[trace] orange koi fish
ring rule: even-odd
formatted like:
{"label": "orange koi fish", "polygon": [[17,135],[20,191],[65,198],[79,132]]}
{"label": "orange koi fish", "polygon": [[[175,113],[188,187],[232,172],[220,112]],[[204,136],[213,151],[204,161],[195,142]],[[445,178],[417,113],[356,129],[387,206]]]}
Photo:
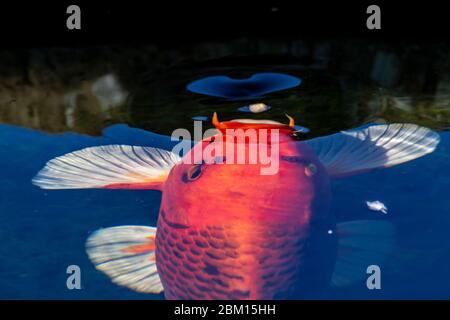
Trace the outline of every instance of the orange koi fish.
{"label": "orange koi fish", "polygon": [[[434,151],[439,142],[439,135],[431,130],[412,124],[374,125],[304,141],[295,140],[292,134],[295,130],[293,120],[288,124],[265,120],[234,120],[221,123],[215,114],[212,120],[219,133],[198,142],[183,158],[170,151],[148,147],[117,145],[92,147],[70,153],[49,161],[33,180],[34,184],[44,189],[108,188],[113,189],[154,189],[162,192],[157,228],[144,226],[121,226],[98,230],[87,239],[86,252],[96,267],[110,277],[113,282],[139,292],[158,293],[164,291],[166,299],[283,299],[309,297],[318,294],[330,285],[343,286],[365,278],[367,265],[382,263],[381,259],[392,250],[394,230],[389,223],[382,221],[355,221],[336,224],[334,215],[330,210],[330,178],[353,174],[377,168],[386,168],[418,158]],[[251,143],[247,141],[225,140],[230,137],[227,129],[256,130],[276,130],[280,139],[255,142],[278,152],[278,168],[275,174],[261,175],[262,163],[241,164],[215,150],[199,163],[190,162],[196,152],[202,153],[207,148],[225,146],[251,154]],[[361,269],[355,268],[354,261],[364,265]],[[220,157],[221,163],[210,161]]]}

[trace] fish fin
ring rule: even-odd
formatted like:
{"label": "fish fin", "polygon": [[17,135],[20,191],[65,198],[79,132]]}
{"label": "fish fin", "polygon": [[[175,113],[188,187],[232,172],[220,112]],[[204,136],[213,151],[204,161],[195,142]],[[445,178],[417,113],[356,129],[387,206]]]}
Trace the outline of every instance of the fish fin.
{"label": "fish fin", "polygon": [[389,167],[409,161],[423,156],[434,151],[440,140],[439,135],[430,129],[413,124],[391,124],[387,125],[374,125],[364,128],[346,131],[332,135],[313,139],[304,142],[314,149],[320,160],[331,176],[341,176],[369,170],[376,168],[383,168]]}
{"label": "fish fin", "polygon": [[166,150],[154,148],[123,145],[107,145],[105,146],[91,147],[76,151],[50,160],[40,172],[33,178],[32,183],[43,189],[73,189],[96,188],[125,189],[161,189],[172,167],[180,161],[180,157],[174,153]]}
{"label": "fish fin", "polygon": [[339,287],[351,285],[362,281],[368,277],[367,271],[367,267],[371,265],[376,265],[382,267],[386,265],[388,258],[393,252],[396,246],[394,237],[395,233],[395,229],[391,223],[384,221],[362,220],[341,223],[337,225],[338,251],[336,263],[331,282],[333,286]]}
{"label": "fish fin", "polygon": [[128,288],[138,292],[151,293],[159,293],[163,291],[163,287],[158,274],[155,259],[155,242],[156,228],[143,226],[121,226],[102,229],[95,232],[87,239],[86,246],[86,250],[89,257],[97,269],[109,276],[114,283]]}

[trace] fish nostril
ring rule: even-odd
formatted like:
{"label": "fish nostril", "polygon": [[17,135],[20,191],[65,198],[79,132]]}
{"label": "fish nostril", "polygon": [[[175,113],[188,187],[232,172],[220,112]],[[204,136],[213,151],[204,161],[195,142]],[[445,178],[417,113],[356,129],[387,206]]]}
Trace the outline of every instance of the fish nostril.
{"label": "fish nostril", "polygon": [[317,166],[312,163],[311,163],[306,166],[305,167],[304,171],[306,176],[311,177],[317,173]]}

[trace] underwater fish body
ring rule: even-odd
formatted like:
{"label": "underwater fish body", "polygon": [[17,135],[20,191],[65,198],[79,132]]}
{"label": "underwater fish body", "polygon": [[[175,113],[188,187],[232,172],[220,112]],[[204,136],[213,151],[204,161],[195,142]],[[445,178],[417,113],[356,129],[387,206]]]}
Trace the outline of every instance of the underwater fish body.
{"label": "underwater fish body", "polygon": [[[365,272],[355,276],[345,261],[373,261],[373,252],[364,248],[365,242],[373,250],[383,253],[390,250],[393,232],[391,225],[381,221],[365,221],[347,222],[336,225],[336,218],[330,210],[330,178],[363,172],[371,169],[388,167],[418,158],[433,151],[439,142],[439,136],[429,129],[407,124],[377,125],[301,142],[293,138],[294,124],[285,125],[271,121],[246,121],[240,120],[221,122],[213,116],[213,122],[221,134],[201,140],[182,159],[168,151],[149,147],[107,146],[83,149],[49,161],[33,182],[42,188],[51,189],[103,188],[118,189],[155,189],[163,192],[157,227],[125,226],[102,229],[89,236],[86,247],[89,256],[98,269],[104,272],[116,283],[140,292],[155,293],[163,291],[167,299],[284,299],[310,297],[325,290],[331,284],[346,285],[365,277]],[[258,145],[265,143],[270,150],[275,144],[279,153],[277,174],[261,175],[261,163],[241,164],[221,154],[223,163],[216,163],[208,160],[197,163],[187,162],[213,144],[228,146],[249,155],[252,151],[250,143],[225,143],[226,129],[259,130],[279,130],[279,141],[257,141]],[[352,255],[340,259],[341,252]],[[217,158],[217,154],[211,153],[211,158]],[[355,234],[358,242],[352,240]]]}

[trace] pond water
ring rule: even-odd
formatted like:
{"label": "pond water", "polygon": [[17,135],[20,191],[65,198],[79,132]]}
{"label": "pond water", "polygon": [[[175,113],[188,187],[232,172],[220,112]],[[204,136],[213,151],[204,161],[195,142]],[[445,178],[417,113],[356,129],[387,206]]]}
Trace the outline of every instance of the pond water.
{"label": "pond water", "polygon": [[[434,152],[422,158],[390,168],[332,180],[332,209],[339,222],[364,219],[388,221],[395,226],[398,248],[389,266],[382,270],[382,290],[368,290],[364,282],[341,288],[329,288],[322,298],[391,299],[450,298],[450,203],[447,198],[450,187],[450,50],[445,46],[422,47],[418,45],[391,46],[383,44],[369,45],[364,42],[340,41],[271,43],[238,40],[231,43],[202,44],[177,50],[157,47],[140,48],[35,49],[19,53],[29,61],[21,62],[16,51],[2,52],[0,88],[0,243],[0,299],[162,299],[163,295],[140,294],[114,284],[91,264],[84,250],[86,238],[98,228],[123,225],[156,225],[161,196],[158,190],[42,190],[31,184],[31,180],[49,159],[86,147],[110,144],[126,144],[170,149],[174,143],[167,138],[177,128],[193,129],[193,118],[203,119],[204,130],[212,127],[210,120],[215,111],[222,121],[239,118],[269,119],[287,123],[286,114],[292,116],[298,125],[310,129],[302,138],[310,139],[373,123],[414,123],[436,130],[440,136],[440,143]],[[185,90],[189,83],[205,77],[221,75],[241,79],[263,72],[282,73],[301,79],[301,85],[246,98],[232,99],[204,95]],[[70,265],[80,265],[82,290],[68,290],[66,267]],[[239,108],[261,102],[272,108],[259,113],[240,112]],[[379,201],[387,207],[387,214],[369,209],[366,201]]]}

